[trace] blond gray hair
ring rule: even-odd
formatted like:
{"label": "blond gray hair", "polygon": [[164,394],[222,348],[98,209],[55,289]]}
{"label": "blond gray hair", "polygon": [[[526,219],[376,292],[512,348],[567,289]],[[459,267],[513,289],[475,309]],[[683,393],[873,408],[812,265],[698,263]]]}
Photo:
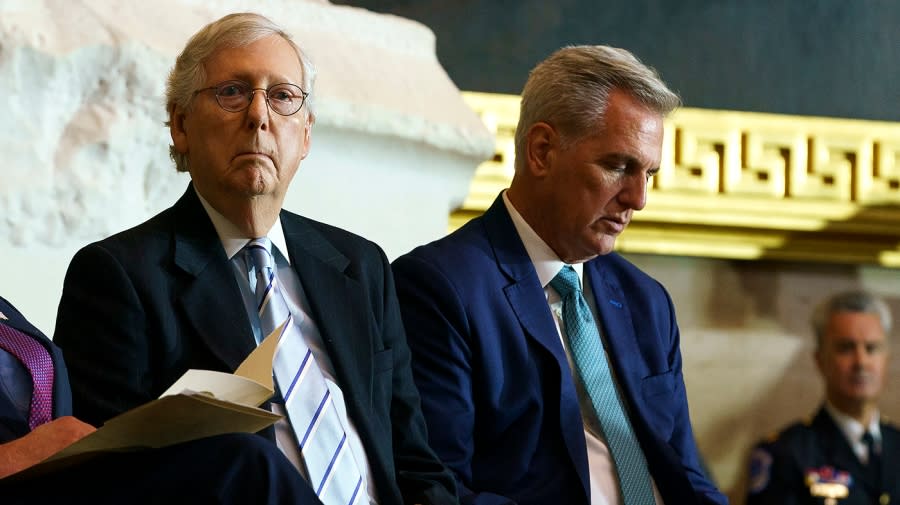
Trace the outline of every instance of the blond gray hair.
{"label": "blond gray hair", "polygon": [[679,106],[681,102],[677,94],[669,89],[654,70],[640,62],[632,53],[623,49],[600,45],[567,46],[556,51],[532,70],[522,92],[519,120],[515,135],[516,169],[520,169],[524,162],[526,135],[530,127],[539,122],[546,122],[559,131],[566,143],[576,142],[602,124],[610,92],[615,89],[625,91],[650,109],[664,116]]}
{"label": "blond gray hair", "polygon": [[887,336],[892,332],[892,315],[885,301],[873,294],[865,291],[847,291],[834,294],[818,304],[812,313],[811,322],[816,338],[816,348],[820,349],[829,321],[834,314],[844,312],[872,314],[878,317],[882,329]]}

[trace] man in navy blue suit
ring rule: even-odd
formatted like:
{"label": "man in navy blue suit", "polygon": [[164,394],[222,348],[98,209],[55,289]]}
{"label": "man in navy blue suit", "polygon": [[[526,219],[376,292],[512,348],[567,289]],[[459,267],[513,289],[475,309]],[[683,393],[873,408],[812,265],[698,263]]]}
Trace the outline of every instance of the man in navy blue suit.
{"label": "man in navy blue suit", "polygon": [[[71,416],[72,399],[66,369],[60,350],[6,300],[0,297],[0,495],[4,504],[31,504],[88,503],[92,504],[155,503],[241,504],[248,503],[321,505],[306,483],[282,454],[262,437],[250,434],[233,434],[211,437],[155,450],[100,455],[44,474],[20,478],[13,475],[33,466],[94,431],[94,427]],[[48,378],[49,390],[46,417],[35,420],[40,401],[35,403],[33,393],[43,377]],[[38,377],[33,376],[38,368],[19,350],[37,343],[28,356],[39,354],[52,365]]]}
{"label": "man in navy blue suit", "polygon": [[[532,70],[523,92],[516,141],[515,174],[509,189],[501,193],[487,212],[447,237],[417,248],[392,264],[432,447],[456,474],[463,503],[490,504],[707,504],[728,502],[701,469],[688,412],[677,326],[672,302],[662,285],[612,251],[616,238],[645,204],[649,180],[660,168],[664,117],[681,102],[652,71],[627,51],[600,45],[562,48]],[[574,279],[581,318],[568,319],[566,295],[550,284],[565,270]],[[567,326],[584,337],[594,351],[573,353]],[[610,449],[623,438],[612,426],[622,426],[630,456]],[[596,403],[597,387],[612,394],[612,404]],[[611,410],[618,412],[619,425],[606,419]]]}

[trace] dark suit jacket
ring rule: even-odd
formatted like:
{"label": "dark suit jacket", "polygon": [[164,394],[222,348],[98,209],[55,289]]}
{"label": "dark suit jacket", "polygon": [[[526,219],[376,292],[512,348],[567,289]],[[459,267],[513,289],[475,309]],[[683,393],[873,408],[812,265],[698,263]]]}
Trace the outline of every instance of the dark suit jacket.
{"label": "dark suit jacket", "polygon": [[[432,446],[457,476],[463,502],[482,504],[509,503],[544,505],[554,503],[573,505],[589,503],[589,478],[583,426],[573,377],[540,282],[500,196],[489,210],[446,238],[418,248],[392,263],[413,359],[414,374],[421,394]],[[678,330],[671,301],[662,286],[614,253],[587,262],[585,269],[608,341],[612,364],[652,474],[666,503],[684,505],[692,503],[727,503],[701,470],[691,428],[683,382]]]}
{"label": "dark suit jacket", "polygon": [[[54,364],[53,407],[53,419],[72,414],[71,394],[66,367],[60,350],[42,333],[24,318],[22,314],[5,299],[0,296],[0,311],[9,319],[0,320],[0,324],[5,324],[22,332],[32,337],[46,348],[50,354]],[[29,433],[28,419],[19,412],[10,398],[6,396],[4,389],[0,387],[0,443],[4,443],[21,437]]]}
{"label": "dark suit jacket", "polygon": [[[232,372],[255,347],[250,320],[245,311],[241,294],[217,233],[191,185],[175,205],[141,225],[85,247],[74,256],[65,279],[54,339],[63,350],[70,369],[76,416],[98,425],[114,415],[156,398],[190,367]],[[363,441],[380,499],[386,504],[409,502],[455,503],[453,479],[427,445],[425,427],[409,364],[409,356],[387,259],[377,245],[344,231],[282,210],[281,219],[291,263],[308,294],[312,311],[346,400],[348,412]]]}
{"label": "dark suit jacket", "polygon": [[[864,505],[900,503],[900,431],[895,427],[883,422],[880,426],[882,436],[881,457],[882,462],[880,475],[873,475],[856,456],[842,431],[825,409],[821,408],[811,422],[793,424],[780,433],[775,439],[759,444],[753,453],[750,475],[750,488],[747,505],[811,505],[823,503],[823,499],[812,496],[806,481],[807,471],[830,467],[837,471],[849,473],[852,479],[847,497],[839,501],[840,505]],[[887,502],[880,501],[882,496],[887,496]]]}

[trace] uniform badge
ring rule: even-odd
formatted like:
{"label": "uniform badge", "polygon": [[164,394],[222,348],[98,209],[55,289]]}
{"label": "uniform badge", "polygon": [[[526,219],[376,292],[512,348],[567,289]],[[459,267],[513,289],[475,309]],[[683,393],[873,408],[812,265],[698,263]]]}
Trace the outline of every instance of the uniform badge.
{"label": "uniform badge", "polygon": [[752,452],[750,461],[749,492],[753,494],[759,493],[765,489],[769,483],[772,459],[771,454],[766,450],[762,448],[757,448]]}
{"label": "uniform badge", "polygon": [[810,491],[811,496],[825,499],[825,504],[835,504],[837,499],[846,498],[849,494],[849,488],[852,484],[852,478],[849,472],[836,469],[830,466],[824,466],[819,468],[807,469],[805,473],[805,481]]}

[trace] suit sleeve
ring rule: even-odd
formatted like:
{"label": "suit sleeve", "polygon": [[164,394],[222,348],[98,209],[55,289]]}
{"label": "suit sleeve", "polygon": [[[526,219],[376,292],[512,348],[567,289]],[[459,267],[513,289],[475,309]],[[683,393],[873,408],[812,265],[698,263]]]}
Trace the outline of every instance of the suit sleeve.
{"label": "suit sleeve", "polygon": [[73,408],[75,416],[96,426],[123,412],[153,399],[148,380],[148,343],[145,326],[145,314],[132,282],[120,262],[99,244],[91,244],[77,253],[68,268],[58,311],[54,341],[62,349],[67,364],[72,388]]}
{"label": "suit sleeve", "polygon": [[422,413],[419,394],[414,382],[410,362],[410,353],[404,330],[390,266],[383,252],[379,251],[381,255],[383,282],[383,293],[376,294],[384,301],[382,325],[382,334],[392,349],[393,364],[391,420],[395,467],[397,481],[405,503],[422,503],[432,505],[449,505],[458,503],[454,478],[429,446],[426,425]]}
{"label": "suit sleeve", "polygon": [[473,437],[475,430],[475,403],[473,397],[473,381],[464,304],[444,275],[428,263],[408,255],[396,260],[393,265],[404,323],[413,355],[412,367],[417,386],[421,392],[423,409],[428,426],[429,443],[455,475],[462,503],[476,505],[514,504],[513,500],[493,493],[476,491],[470,488],[473,478],[472,460],[475,449]]}

